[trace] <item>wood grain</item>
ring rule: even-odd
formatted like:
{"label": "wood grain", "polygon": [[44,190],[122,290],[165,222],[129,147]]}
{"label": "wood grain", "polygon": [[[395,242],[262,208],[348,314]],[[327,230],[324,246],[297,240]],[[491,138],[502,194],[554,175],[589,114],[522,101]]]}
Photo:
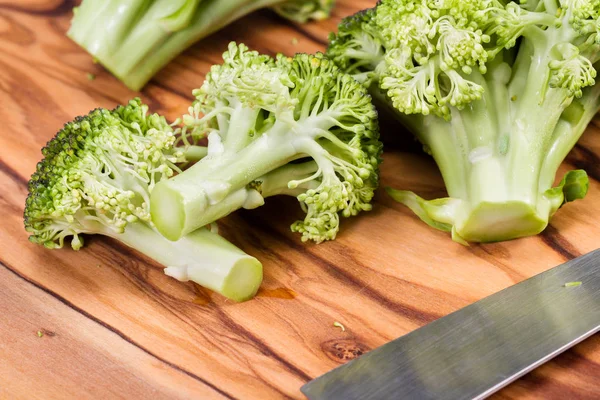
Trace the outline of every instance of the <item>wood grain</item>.
{"label": "wood grain", "polygon": [[[294,199],[271,199],[265,207],[251,211],[242,211],[223,220],[223,234],[264,263],[265,275],[262,293],[253,301],[235,305],[194,285],[179,283],[163,275],[160,266],[113,240],[92,237],[83,251],[49,251],[29,243],[22,227],[22,212],[28,179],[40,157],[40,149],[65,122],[96,107],[112,107],[135,96],[64,36],[74,2],[53,0],[0,1],[0,179],[0,399],[105,397],[140,398],[231,398],[256,399],[303,398],[298,389],[305,382],[377,346],[524,279],[598,247],[600,235],[600,131],[597,120],[592,124],[561,170],[584,167],[592,178],[588,197],[561,209],[543,235],[504,243],[464,247],[452,242],[446,234],[432,230],[380,191],[373,212],[344,222],[338,240],[320,245],[303,244],[288,226],[301,213]],[[182,114],[191,100],[191,90],[200,85],[210,65],[217,62],[230,39],[239,41],[268,54],[324,51],[327,35],[343,17],[376,2],[340,0],[332,20],[300,26],[291,24],[268,11],[253,14],[192,47],[159,73],[140,95],[155,110],[173,119]],[[499,399],[600,398],[600,341],[598,334],[495,395]],[[424,196],[440,196],[445,190],[434,164],[426,156],[387,146],[382,172],[382,184],[419,191]],[[397,136],[398,127],[384,126],[384,136]],[[345,333],[332,325],[335,320],[345,325]],[[88,71],[98,75],[95,81],[86,80]],[[38,338],[38,329],[47,333]],[[272,215],[287,216],[273,220]]]}

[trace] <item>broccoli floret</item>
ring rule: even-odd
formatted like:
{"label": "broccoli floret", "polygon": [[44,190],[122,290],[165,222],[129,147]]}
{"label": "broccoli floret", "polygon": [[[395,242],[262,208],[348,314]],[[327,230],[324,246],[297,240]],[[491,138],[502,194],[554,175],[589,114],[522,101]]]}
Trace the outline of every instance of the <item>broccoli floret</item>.
{"label": "broccoli floret", "polygon": [[282,16],[297,22],[305,22],[310,19],[320,20],[328,17],[335,0],[127,0],[84,0],[74,11],[74,15],[67,35],[90,54],[132,90],[140,90],[157,72],[188,47],[242,17],[256,10],[267,7],[272,8]]}
{"label": "broccoli floret", "polygon": [[175,242],[169,241],[156,231],[151,221],[149,204],[151,193],[156,184],[180,171],[176,164],[186,161],[184,152],[173,147],[175,137],[172,129],[160,115],[147,113],[148,107],[135,98],[125,106],[120,106],[113,110],[97,109],[66,124],[42,151],[44,157],[29,181],[29,190],[24,213],[25,229],[31,233],[30,240],[51,249],[62,248],[66,238],[70,236],[72,249],[79,250],[83,243],[82,234],[99,234],[114,238],[137,250],[165,266],[165,273],[181,280],[191,280],[237,301],[249,299],[255,294],[262,280],[262,267],[259,261],[245,253],[209,229],[200,229]]}
{"label": "broccoli floret", "polygon": [[[378,185],[378,170],[381,150],[376,113],[366,89],[348,75],[344,74],[321,54],[313,55],[299,54],[292,58],[280,55],[275,59],[248,50],[246,46],[231,43],[223,56],[224,64],[213,66],[201,88],[194,91],[196,100],[183,120],[182,137],[208,137],[208,155],[183,173],[157,184],[151,198],[152,219],[158,230],[171,240],[175,240],[240,208],[254,208],[263,204],[265,197],[275,194],[295,194],[307,214],[306,218],[293,224],[292,231],[302,232],[302,239],[319,242],[335,238],[339,228],[339,215],[350,216],[371,208],[370,202]],[[257,181],[260,185],[262,190],[256,190]]]}
{"label": "broccoli floret", "polygon": [[420,218],[435,228],[451,232],[456,241],[492,242],[537,234],[547,227],[550,218],[564,203],[585,197],[588,187],[588,176],[581,170],[568,172],[559,186],[552,188],[558,168],[599,108],[600,85],[595,82],[600,46],[600,2],[592,0],[554,0],[513,2],[496,0],[382,0],[376,7],[348,18],[341,23],[337,35],[332,35],[327,53],[344,71],[353,75],[368,87],[377,104],[394,111],[396,116],[423,144],[425,150],[433,156],[441,171],[449,197],[427,201],[410,192],[388,189],[394,198],[410,207]]}

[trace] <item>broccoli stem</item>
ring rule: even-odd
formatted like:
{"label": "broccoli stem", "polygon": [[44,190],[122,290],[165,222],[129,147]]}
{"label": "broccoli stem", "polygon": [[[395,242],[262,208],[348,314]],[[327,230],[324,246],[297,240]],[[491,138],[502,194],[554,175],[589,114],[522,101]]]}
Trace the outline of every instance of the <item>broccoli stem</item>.
{"label": "broccoli stem", "polygon": [[[320,184],[312,178],[319,170],[318,164],[313,161],[307,161],[300,163],[291,163],[283,166],[255,180],[260,184],[260,193],[264,198],[277,195],[282,195],[297,196],[305,192],[310,189],[315,189]],[[297,186],[290,187],[291,180],[297,182]]]}
{"label": "broccoli stem", "polygon": [[[252,191],[245,189],[246,185],[273,169],[285,164],[294,158],[294,151],[280,151],[276,148],[270,151],[266,147],[255,152],[249,151],[242,151],[235,160],[228,160],[224,158],[206,158],[189,169],[183,174],[174,177],[157,186],[153,191],[151,199],[152,203],[151,212],[153,220],[158,230],[169,239],[176,240],[187,233],[216,220],[236,209],[241,207],[249,200],[248,208],[253,208],[260,204],[255,205],[251,197]],[[251,144],[247,150],[257,146]]]}
{"label": "broccoli stem", "polygon": [[288,2],[289,0],[158,0],[151,2],[144,0],[132,0],[125,2],[118,0],[93,1],[85,0],[76,11],[67,35],[85,49],[132,90],[140,90],[155,74],[180,53],[197,41],[211,34],[243,16],[261,8],[269,7]]}
{"label": "broccoli stem", "polygon": [[103,232],[108,236],[112,237],[139,251],[159,263],[166,266],[164,273],[181,281],[192,281],[217,292],[232,300],[243,301],[251,299],[256,293],[262,281],[262,265],[257,259],[246,254],[222,237],[205,228],[197,230],[174,242],[168,240],[144,223],[130,223],[123,233]]}
{"label": "broccoli stem", "polygon": [[540,186],[545,187],[551,186],[555,179],[555,172],[566,157],[569,152],[575,145],[582,135],[590,122],[600,110],[600,86],[598,85],[584,90],[582,99],[577,99],[566,109],[553,133],[553,139],[542,168],[542,175],[540,179]]}
{"label": "broccoli stem", "polygon": [[[395,113],[416,135],[427,146],[441,171],[450,198],[426,201],[410,192],[390,190],[392,196],[409,207],[431,226],[453,232],[456,241],[498,241],[537,234],[546,227],[550,216],[568,199],[563,190],[552,190],[557,170],[569,151],[573,147],[600,106],[600,89],[593,87],[583,90],[583,98],[573,100],[564,89],[548,88],[548,63],[551,59],[552,40],[534,43],[525,37],[512,70],[501,60],[489,64],[485,79],[475,70],[469,78],[485,88],[483,97],[462,110],[452,109],[451,123],[436,116],[408,117]],[[558,30],[549,35],[562,38],[571,35],[570,28],[565,31]],[[587,189],[587,183],[578,183],[578,192],[574,198],[580,198]]]}
{"label": "broccoli stem", "polygon": [[200,160],[205,157],[208,153],[208,149],[204,146],[191,145],[186,147],[182,148],[184,156],[187,162],[196,162]]}
{"label": "broccoli stem", "polygon": [[[233,152],[228,147],[211,155],[210,147],[220,139],[209,137],[209,155],[182,174],[162,182],[153,190],[151,199],[152,203],[151,212],[153,221],[159,231],[170,240],[176,240],[195,229],[217,220],[237,208],[254,208],[262,204],[262,200],[257,198],[255,192],[246,188],[248,184],[271,171],[303,156],[297,149],[298,143],[305,141],[315,142],[311,137],[295,139],[288,124],[277,121],[269,130],[239,151],[235,151],[241,139],[235,138]],[[246,122],[241,122],[233,115],[227,132],[233,132],[237,138],[240,129],[247,128]],[[229,142],[225,137],[224,144]],[[233,123],[239,121],[239,126]]]}
{"label": "broccoli stem", "polygon": [[[264,198],[277,195],[297,196],[309,189],[315,189],[320,184],[312,178],[319,170],[318,164],[313,161],[305,161],[306,162],[288,164],[280,167],[249,182],[242,187],[230,193],[214,204],[210,205],[201,213],[191,216],[190,220],[203,226],[226,215],[240,208],[251,209],[264,205]],[[160,205],[154,205],[152,211],[157,224],[165,230],[160,232],[171,240],[177,240],[177,235],[182,235],[186,232],[195,228],[186,227],[180,228],[182,222],[181,213],[189,212],[190,206],[186,210],[182,203],[177,197],[173,197],[174,192],[169,189],[165,192],[154,194],[157,190],[156,188],[153,193],[153,201],[159,201]],[[178,214],[174,213],[164,217],[165,213],[170,211],[166,207],[178,207]],[[296,186],[290,188],[290,182],[296,182]],[[178,224],[175,229],[171,227],[174,221]],[[162,191],[163,186],[159,186],[157,191]]]}

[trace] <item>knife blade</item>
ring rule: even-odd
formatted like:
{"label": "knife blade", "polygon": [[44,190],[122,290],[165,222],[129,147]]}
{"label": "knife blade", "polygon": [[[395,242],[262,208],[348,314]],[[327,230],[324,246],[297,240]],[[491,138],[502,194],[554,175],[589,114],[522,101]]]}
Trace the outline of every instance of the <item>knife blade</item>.
{"label": "knife blade", "polygon": [[424,326],[365,354],[305,384],[300,390],[311,400],[422,399],[483,399],[545,362],[600,330],[600,249],[558,266],[503,290]]}

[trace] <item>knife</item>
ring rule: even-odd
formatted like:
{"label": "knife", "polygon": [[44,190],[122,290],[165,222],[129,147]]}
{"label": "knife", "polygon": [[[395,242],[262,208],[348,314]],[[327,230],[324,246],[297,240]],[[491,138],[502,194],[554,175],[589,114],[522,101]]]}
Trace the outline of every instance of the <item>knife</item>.
{"label": "knife", "polygon": [[365,354],[305,384],[300,390],[311,400],[442,399],[483,399],[540,365],[600,330],[600,249],[560,265],[501,291],[424,326]]}

